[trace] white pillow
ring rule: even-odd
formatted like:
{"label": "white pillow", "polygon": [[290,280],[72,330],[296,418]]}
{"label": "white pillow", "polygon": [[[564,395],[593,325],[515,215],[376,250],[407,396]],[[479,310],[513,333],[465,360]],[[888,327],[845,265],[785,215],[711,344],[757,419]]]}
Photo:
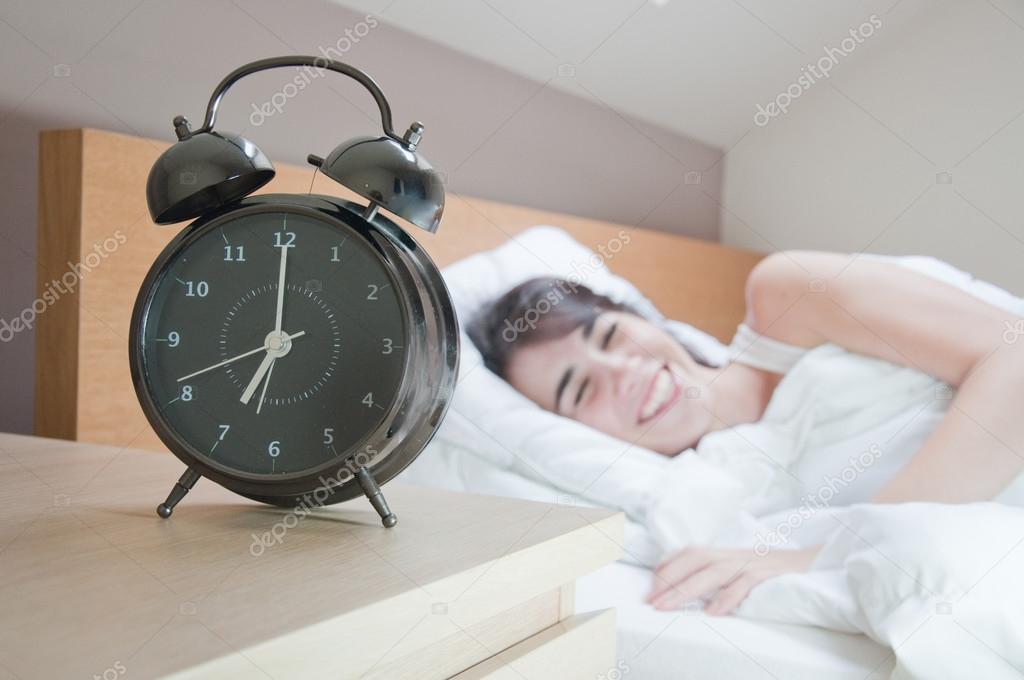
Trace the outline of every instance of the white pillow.
{"label": "white pillow", "polygon": [[[459,488],[451,478],[462,459],[462,482],[481,478],[479,474],[465,474],[466,469],[480,470],[479,461],[553,489],[552,497],[564,502],[605,506],[625,511],[628,518],[648,528],[658,543],[657,523],[671,516],[677,525],[687,516],[698,526],[706,525],[721,503],[732,501],[732,483],[694,456],[665,457],[644,448],[624,442],[562,416],[543,410],[485,367],[480,353],[463,330],[458,384],[447,416],[433,441],[403,475],[405,482]],[[443,272],[463,328],[486,306],[520,282],[539,276],[554,276],[585,285],[617,302],[626,303],[652,321],[659,324],[714,366],[728,361],[728,349],[715,338],[695,328],[665,318],[631,283],[607,270],[603,257],[572,239],[563,229],[540,225],[523,232],[496,249],[471,256],[446,268]],[[620,244],[607,244],[607,253],[629,247],[630,233],[619,231]],[[494,482],[480,489],[467,483],[467,491],[495,493]],[[684,506],[665,513],[666,495]],[[522,495],[522,491],[509,483],[508,495]],[[489,480],[511,479],[506,475],[491,474]]]}

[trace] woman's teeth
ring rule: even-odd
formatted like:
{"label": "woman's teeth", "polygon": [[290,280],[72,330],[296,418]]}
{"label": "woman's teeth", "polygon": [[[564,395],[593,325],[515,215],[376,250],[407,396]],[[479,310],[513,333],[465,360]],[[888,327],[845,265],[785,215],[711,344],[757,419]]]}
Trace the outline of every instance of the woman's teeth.
{"label": "woman's teeth", "polygon": [[653,387],[647,400],[640,413],[641,420],[646,420],[653,416],[664,404],[672,395],[674,390],[674,382],[668,370],[662,367],[658,373]]}

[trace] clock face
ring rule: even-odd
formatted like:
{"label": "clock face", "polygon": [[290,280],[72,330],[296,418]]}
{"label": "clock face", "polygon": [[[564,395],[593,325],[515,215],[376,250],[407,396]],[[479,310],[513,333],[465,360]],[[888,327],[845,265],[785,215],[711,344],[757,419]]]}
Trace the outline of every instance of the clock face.
{"label": "clock face", "polygon": [[405,367],[407,329],[405,308],[390,272],[376,250],[357,232],[340,221],[279,208],[265,208],[206,224],[167,260],[150,296],[138,341],[147,391],[168,433],[217,468],[254,477],[294,477],[347,459],[360,442],[384,420],[398,393]]}

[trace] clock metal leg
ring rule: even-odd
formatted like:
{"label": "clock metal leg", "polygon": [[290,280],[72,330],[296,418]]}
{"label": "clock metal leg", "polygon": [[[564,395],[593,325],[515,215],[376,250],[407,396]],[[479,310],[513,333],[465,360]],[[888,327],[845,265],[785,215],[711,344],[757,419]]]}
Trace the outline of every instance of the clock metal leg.
{"label": "clock metal leg", "polygon": [[160,504],[157,509],[157,514],[162,518],[167,518],[171,516],[174,508],[192,488],[200,477],[200,474],[188,467],[185,472],[175,484],[164,503]]}
{"label": "clock metal leg", "polygon": [[383,526],[387,528],[393,527],[397,522],[397,518],[395,514],[391,512],[387,502],[382,493],[379,486],[369,471],[364,467],[360,467],[355,474],[360,486],[374,508],[381,517]]}

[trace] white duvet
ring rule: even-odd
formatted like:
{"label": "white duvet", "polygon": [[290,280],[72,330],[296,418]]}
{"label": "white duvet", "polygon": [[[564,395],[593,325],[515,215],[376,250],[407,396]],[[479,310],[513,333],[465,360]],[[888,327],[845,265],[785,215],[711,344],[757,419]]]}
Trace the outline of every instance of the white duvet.
{"label": "white duvet", "polygon": [[828,538],[811,572],[776,577],[755,588],[737,611],[741,616],[791,623],[804,623],[846,632],[861,632],[892,649],[897,661],[891,678],[978,678],[983,680],[1024,677],[1024,509],[995,503],[956,505],[914,503],[897,505],[862,505],[828,511],[815,518]]}
{"label": "white duvet", "polygon": [[[812,571],[775,578],[756,587],[737,613],[743,616],[862,633],[892,648],[897,660],[893,678],[999,678],[1024,676],[1024,509],[1024,477],[1018,479],[995,503],[870,505],[864,503],[911,458],[945,412],[954,395],[948,386],[916,371],[825,345],[807,353],[779,384],[762,421],[706,435],[695,450],[670,459],[622,443],[537,408],[474,363],[464,362],[456,399],[436,443],[408,470],[408,481],[549,501],[603,505],[623,510],[627,516],[627,557],[650,565],[672,550],[690,544],[747,547],[759,552],[824,544]],[[479,290],[483,271],[511,272],[539,265],[515,251],[574,252],[563,231],[546,228],[528,232],[510,245],[445,272],[454,296],[479,304],[490,295]],[[944,280],[1024,318],[1024,301],[931,258],[899,258],[899,263]],[[471,304],[463,300],[458,313],[464,318]],[[492,284],[503,291],[509,280]]]}
{"label": "white duvet", "polygon": [[[824,545],[810,572],[777,577],[755,588],[737,612],[742,616],[863,633],[892,649],[897,661],[892,678],[1021,678],[1024,672],[1024,476],[1020,476],[993,502],[956,505],[927,503],[870,506],[867,502],[916,452],[945,413],[955,394],[950,387],[915,370],[846,352],[828,344],[812,350],[783,378],[762,421],[705,437],[697,450],[703,460],[728,474],[720,492],[737,494],[729,509],[717,516],[711,544],[751,547],[757,552],[817,545]],[[1023,301],[934,260],[906,259],[903,263],[968,291],[1019,316],[1024,315]],[[664,526],[662,543],[684,543],[695,537],[678,534],[676,526]],[[970,451],[964,451],[965,474],[969,474]]]}

